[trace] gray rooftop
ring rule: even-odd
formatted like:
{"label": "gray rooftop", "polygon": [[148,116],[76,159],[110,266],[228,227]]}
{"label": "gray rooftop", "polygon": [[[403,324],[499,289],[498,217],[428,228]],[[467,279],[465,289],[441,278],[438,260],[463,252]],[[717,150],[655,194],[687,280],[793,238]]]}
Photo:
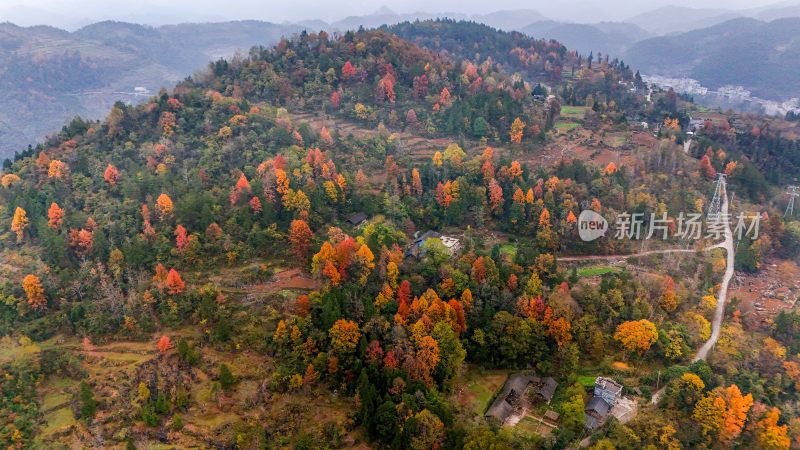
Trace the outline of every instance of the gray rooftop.
{"label": "gray rooftop", "polygon": [[585,410],[588,412],[594,412],[601,416],[607,415],[611,409],[611,405],[610,405],[602,398],[597,396],[593,396],[586,405]]}
{"label": "gray rooftop", "polygon": [[495,418],[501,425],[518,408],[520,401],[533,377],[529,375],[517,374],[509,377],[502,389],[486,412],[484,416]]}

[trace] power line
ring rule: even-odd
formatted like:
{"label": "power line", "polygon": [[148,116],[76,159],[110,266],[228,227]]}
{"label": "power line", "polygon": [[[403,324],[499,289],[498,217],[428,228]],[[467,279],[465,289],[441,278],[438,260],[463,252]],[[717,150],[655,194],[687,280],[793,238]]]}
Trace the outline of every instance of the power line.
{"label": "power line", "polygon": [[725,184],[726,176],[724,173],[720,172],[716,181],[715,182],[715,189],[713,197],[708,209],[707,213],[707,217],[712,217],[719,214],[721,210],[722,203],[721,198]]}
{"label": "power line", "polygon": [[800,192],[798,191],[799,187],[797,186],[788,186],[787,191],[787,195],[789,195],[789,202],[785,211],[784,217],[788,217],[793,216],[794,210],[795,199],[800,196]]}

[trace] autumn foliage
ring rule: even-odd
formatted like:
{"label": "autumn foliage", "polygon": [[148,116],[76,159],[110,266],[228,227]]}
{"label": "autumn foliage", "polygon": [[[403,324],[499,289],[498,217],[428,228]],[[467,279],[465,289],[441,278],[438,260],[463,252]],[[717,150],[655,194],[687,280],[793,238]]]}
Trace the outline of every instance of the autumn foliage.
{"label": "autumn foliage", "polygon": [[159,339],[156,345],[156,346],[160,353],[165,353],[172,345],[171,341],[169,337],[165,335],[162,335]]}
{"label": "autumn foliage", "polygon": [[93,250],[94,236],[91,230],[87,228],[82,228],[80,229],[71,229],[69,232],[69,244],[78,256],[85,257],[89,255]]}
{"label": "autumn foliage", "polygon": [[642,354],[648,350],[652,345],[658,339],[658,335],[655,324],[645,319],[635,321],[626,321],[618,326],[614,335],[614,339],[620,342],[626,350]]}
{"label": "autumn foliage", "polygon": [[185,283],[182,279],[179,273],[173,268],[168,272],[165,282],[165,287],[167,292],[171,295],[177,295],[183,293],[185,289]]}
{"label": "autumn foliage", "polygon": [[28,304],[32,309],[39,310],[46,308],[47,304],[47,301],[44,294],[44,289],[38,276],[30,274],[24,277],[22,281],[22,288],[26,295]]}
{"label": "autumn foliage", "polygon": [[298,260],[306,260],[309,254],[311,243],[311,238],[314,236],[305,220],[297,219],[291,222],[289,233],[289,240],[292,246],[292,251]]}
{"label": "autumn foliage", "polygon": [[764,415],[762,419],[757,422],[756,427],[756,439],[759,447],[763,449],[776,450],[788,450],[792,444],[790,439],[787,425],[778,425],[781,413],[778,408],[772,407]]}
{"label": "autumn foliage", "polygon": [[21,242],[23,238],[25,229],[29,226],[29,222],[26,211],[20,207],[16,207],[11,224],[11,230],[15,232],[18,242]]}
{"label": "autumn foliage", "polygon": [[708,155],[704,155],[700,161],[700,168],[702,172],[708,179],[712,179],[716,177],[717,173],[712,164],[710,159]]}
{"label": "autumn foliage", "polygon": [[726,387],[721,387],[716,389],[696,403],[692,417],[701,425],[704,435],[710,439],[718,439],[724,446],[738,437],[744,426],[749,411],[753,404],[752,394],[743,395],[736,384]]}
{"label": "autumn foliage", "polygon": [[345,354],[352,353],[357,347],[361,334],[358,325],[354,322],[348,320],[338,319],[329,330],[329,334],[331,341],[331,345],[334,351],[340,354]]}
{"label": "autumn foliage", "polygon": [[510,139],[513,144],[521,144],[523,137],[523,132],[526,125],[518,116],[513,122],[511,126],[510,135]]}
{"label": "autumn foliage", "polygon": [[[781,214],[787,198],[771,196],[793,160],[784,157],[798,125],[784,119],[737,115],[725,129],[720,111],[693,142],[714,147],[696,160],[678,144],[689,140],[678,119],[697,112],[686,97],[654,88],[646,102],[641,79],[611,54],[592,60],[551,40],[484,31],[480,25],[437,20],[341,34],[303,32],[231,62],[215,61],[206,71],[135,106],[117,103],[106,121],[76,121],[4,165],[0,180],[0,330],[13,333],[0,344],[33,359],[31,374],[0,376],[0,445],[18,450],[36,442],[49,413],[24,404],[24,380],[30,378],[30,396],[39,397],[50,352],[28,351],[28,341],[71,332],[109,342],[150,337],[150,351],[162,354],[137,372],[133,391],[114,397],[106,384],[123,373],[104,363],[104,380],[91,370],[85,384],[102,396],[100,417],[80,416],[81,423],[56,434],[78,447],[94,428],[131,428],[134,439],[162,433],[181,443],[181,415],[193,420],[184,431],[205,438],[214,434],[193,412],[234,413],[247,421],[219,438],[244,448],[274,445],[263,436],[310,447],[341,446],[341,436],[355,436],[364,446],[413,449],[571,447],[587,438],[592,448],[726,448],[783,449],[800,443],[800,420],[793,417],[800,381],[800,320],[790,308],[762,323],[764,312],[747,308],[726,316],[707,364],[691,358],[713,330],[711,322],[725,262],[721,252],[673,252],[687,244],[674,236],[652,247],[607,236],[588,243],[580,239],[578,214],[588,209],[603,213],[612,228],[623,212],[643,213],[645,233],[651,211],[677,220],[680,210],[702,212],[709,193],[704,180],[726,171],[742,204],[764,203],[763,237],[736,247],[737,270],[749,257],[768,269],[772,260],[796,257],[796,223]],[[511,371],[557,379],[559,386],[551,407],[561,415],[551,437],[533,437],[484,420],[464,420],[464,384],[473,374],[494,376]],[[631,422],[611,421],[595,434],[584,429],[589,390],[582,375],[613,377],[634,402],[664,389],[663,402],[637,409]],[[340,411],[266,409],[240,400],[236,389],[197,394],[235,353],[242,389],[283,398],[320,400]],[[338,420],[300,436],[283,426],[309,423],[315,412]],[[108,359],[86,339],[84,363]],[[179,342],[173,359],[170,336],[189,327],[197,332]],[[104,433],[105,446],[123,446],[129,434]],[[654,134],[633,121],[664,119],[670,117]],[[617,255],[655,253],[616,267]],[[402,31],[415,35],[412,43],[397,37]]]}
{"label": "autumn foliage", "polygon": [[52,202],[48,210],[48,227],[54,230],[59,230],[62,224],[64,215],[64,211],[56,202]]}
{"label": "autumn foliage", "polygon": [[105,170],[104,174],[104,178],[107,183],[112,186],[116,185],[117,181],[119,180],[120,174],[119,170],[109,163]]}
{"label": "autumn foliage", "polygon": [[174,232],[176,241],[176,249],[180,254],[184,251],[189,241],[187,232],[186,228],[179,224],[176,227]]}
{"label": "autumn foliage", "polygon": [[172,213],[174,208],[173,203],[170,197],[167,194],[163,193],[158,196],[156,203],[156,211],[160,220],[163,221]]}

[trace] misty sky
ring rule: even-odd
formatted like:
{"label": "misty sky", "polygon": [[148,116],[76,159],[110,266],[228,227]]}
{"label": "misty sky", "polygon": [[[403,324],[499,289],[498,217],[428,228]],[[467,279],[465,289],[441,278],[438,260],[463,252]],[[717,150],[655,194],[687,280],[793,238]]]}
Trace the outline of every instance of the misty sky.
{"label": "misty sky", "polygon": [[[464,14],[477,14],[506,9],[534,9],[551,19],[577,22],[620,21],[640,13],[667,5],[709,8],[742,9],[775,4],[776,0],[707,0],[701,3],[693,0],[515,0],[319,0],[159,0],[126,1],[112,0],[0,0],[0,21],[10,20],[25,25],[41,23],[68,28],[75,28],[99,20],[113,19],[156,25],[192,21],[216,21],[242,19],[255,19],[277,22],[319,19],[330,22],[352,15],[371,14],[383,5],[399,13],[424,12],[456,12]],[[794,1],[781,3],[798,3]]]}

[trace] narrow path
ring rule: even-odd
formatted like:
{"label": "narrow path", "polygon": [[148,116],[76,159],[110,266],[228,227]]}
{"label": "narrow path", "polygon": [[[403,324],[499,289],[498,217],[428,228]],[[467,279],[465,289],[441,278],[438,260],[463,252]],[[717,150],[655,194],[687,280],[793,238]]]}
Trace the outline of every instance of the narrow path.
{"label": "narrow path", "polygon": [[[726,304],[728,289],[731,280],[734,274],[734,251],[733,234],[731,230],[729,221],[727,221],[724,232],[725,240],[718,247],[726,249],[726,270],[718,294],[717,303],[712,322],[712,332],[710,337],[698,351],[692,361],[705,360],[709,352],[716,343],[719,337]],[[726,182],[723,178],[721,186],[722,201],[721,210],[722,217],[729,217],[729,204],[727,194]]]}

